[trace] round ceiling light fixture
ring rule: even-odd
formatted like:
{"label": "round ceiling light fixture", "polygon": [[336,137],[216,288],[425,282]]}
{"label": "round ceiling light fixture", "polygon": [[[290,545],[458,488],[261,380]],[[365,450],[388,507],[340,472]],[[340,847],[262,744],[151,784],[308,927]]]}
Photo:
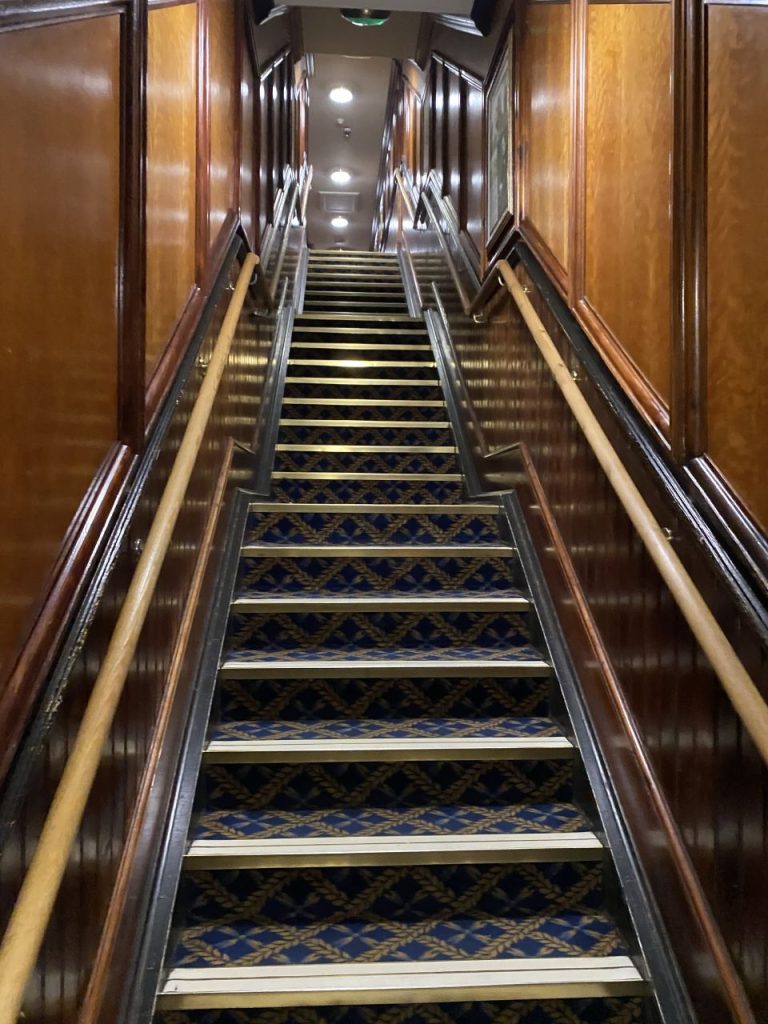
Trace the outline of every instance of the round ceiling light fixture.
{"label": "round ceiling light fixture", "polygon": [[340,13],[344,19],[359,27],[374,27],[383,25],[389,18],[391,12],[383,10],[361,8],[363,9],[341,9]]}
{"label": "round ceiling light fixture", "polygon": [[344,86],[337,86],[332,88],[329,94],[331,101],[338,104],[347,104],[351,102],[353,98],[353,94],[350,89]]}
{"label": "round ceiling light fixture", "polygon": [[341,168],[337,168],[331,172],[330,176],[332,181],[337,184],[348,184],[351,179],[351,175],[349,171]]}
{"label": "round ceiling light fixture", "polygon": [[340,216],[336,216],[331,220],[331,224],[334,228],[338,229],[342,229],[348,227],[348,221],[346,217]]}

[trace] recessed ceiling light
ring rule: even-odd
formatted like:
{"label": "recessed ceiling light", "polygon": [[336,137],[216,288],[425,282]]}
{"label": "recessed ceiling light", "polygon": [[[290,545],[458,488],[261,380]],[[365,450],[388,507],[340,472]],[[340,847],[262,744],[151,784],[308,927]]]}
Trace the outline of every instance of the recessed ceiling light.
{"label": "recessed ceiling light", "polygon": [[341,9],[342,17],[356,26],[365,27],[371,27],[380,26],[386,23],[390,15],[388,11],[363,8],[364,9]]}
{"label": "recessed ceiling light", "polygon": [[331,224],[334,228],[341,229],[348,227],[348,221],[346,217],[340,216],[336,216],[331,220]]}
{"label": "recessed ceiling light", "polygon": [[346,170],[340,168],[331,172],[330,176],[332,181],[339,184],[347,184],[351,179],[351,174]]}
{"label": "recessed ceiling light", "polygon": [[341,86],[337,86],[332,89],[329,94],[330,99],[335,103],[340,104],[346,104],[351,102],[353,98],[353,93],[347,87]]}

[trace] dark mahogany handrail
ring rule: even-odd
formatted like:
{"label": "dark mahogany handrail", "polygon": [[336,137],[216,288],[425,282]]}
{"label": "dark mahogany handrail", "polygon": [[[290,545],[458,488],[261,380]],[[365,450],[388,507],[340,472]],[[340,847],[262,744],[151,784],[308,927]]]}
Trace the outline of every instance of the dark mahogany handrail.
{"label": "dark mahogany handrail", "polygon": [[26,873],[0,949],[0,1024],[15,1024],[44,937],[107,740],[188,487],[227,362],[249,286],[260,259],[253,253],[246,255],[199,392],[139,560],[134,573],[79,728],[50,807],[36,849]]}

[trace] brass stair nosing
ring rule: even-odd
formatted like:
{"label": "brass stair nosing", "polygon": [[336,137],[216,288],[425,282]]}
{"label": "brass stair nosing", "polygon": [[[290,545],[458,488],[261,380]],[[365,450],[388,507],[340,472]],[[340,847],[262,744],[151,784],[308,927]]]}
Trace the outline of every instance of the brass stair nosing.
{"label": "brass stair nosing", "polygon": [[281,614],[310,612],[376,612],[381,611],[394,612],[426,612],[463,611],[527,613],[532,610],[532,603],[525,597],[475,597],[470,594],[465,597],[443,598],[423,595],[407,598],[396,596],[374,596],[366,592],[344,597],[331,598],[301,597],[299,593],[284,597],[260,598],[239,597],[232,601],[231,609],[236,614]]}
{"label": "brass stair nosing", "polygon": [[210,741],[203,750],[203,763],[298,763],[313,762],[334,763],[427,760],[565,760],[574,757],[575,749],[565,736],[533,738],[477,736],[457,738],[453,740],[432,738],[412,739],[341,740],[337,738],[325,740]]}
{"label": "brass stair nosing", "polygon": [[[321,359],[289,358],[287,366],[316,366],[325,367],[331,370],[339,368],[356,368],[364,369],[373,368],[377,369],[386,368],[408,368],[431,369],[436,366],[434,361],[392,360],[348,359],[341,358],[337,359]],[[423,383],[416,379],[413,383]],[[355,366],[350,366],[351,362]]]}
{"label": "brass stair nosing", "polygon": [[279,421],[280,427],[326,427],[330,429],[336,429],[341,425],[353,429],[369,428],[374,429],[386,429],[390,428],[398,430],[418,429],[448,430],[451,424],[447,421],[407,421],[395,420],[391,421],[383,420],[337,420],[329,422],[328,420],[302,419],[293,419],[289,417]]}
{"label": "brass stair nosing", "polygon": [[455,454],[456,448],[451,445],[440,446],[428,445],[386,445],[378,444],[368,445],[346,444],[304,444],[282,443],[276,445],[276,452],[350,453],[373,454],[377,453],[396,454]]}
{"label": "brass stair nosing", "polygon": [[316,544],[294,544],[274,545],[244,544],[241,549],[241,556],[250,558],[257,557],[288,558],[308,557],[341,558],[367,558],[400,557],[428,559],[447,558],[487,559],[492,558],[514,559],[518,556],[516,548],[504,545],[454,544],[422,544],[404,545],[350,544],[346,545]]}
{"label": "brass stair nosing", "polygon": [[291,503],[288,509],[283,503],[257,501],[249,503],[247,510],[257,512],[268,512],[281,514],[294,513],[315,513],[320,512],[340,514],[369,514],[373,515],[388,514],[430,514],[467,516],[487,515],[494,518],[498,511],[498,503],[485,504],[468,502],[449,506],[438,504],[421,504],[417,506],[407,503],[371,504],[306,502],[302,503]]}
{"label": "brass stair nosing", "polygon": [[427,661],[384,658],[376,660],[346,661],[342,660],[322,661],[247,662],[229,659],[220,666],[219,675],[224,679],[273,678],[354,678],[362,675],[372,678],[402,678],[405,671],[409,678],[467,678],[471,677],[494,678],[549,678],[552,674],[551,666],[543,660],[512,660],[508,661],[484,660],[475,658]]}
{"label": "brass stair nosing", "polygon": [[286,378],[286,384],[302,384],[332,386],[378,387],[382,386],[393,387],[421,387],[440,388],[440,382],[434,379],[424,380],[416,380],[396,378],[387,379],[383,378],[355,377],[329,377],[321,378],[294,376],[289,374]]}
{"label": "brass stair nosing", "polygon": [[175,968],[170,971],[158,996],[158,1009],[195,1009],[427,1003],[627,997],[647,994],[649,988],[629,957],[563,957],[481,960],[451,960],[418,962],[319,964],[284,967],[255,967]]}
{"label": "brass stair nosing", "polygon": [[186,870],[220,870],[282,867],[289,868],[376,866],[419,864],[538,863],[601,860],[606,852],[604,846],[593,832],[550,832],[538,833],[486,833],[472,834],[364,836],[323,838],[243,839],[193,840],[183,858]]}
{"label": "brass stair nosing", "polygon": [[[415,344],[406,344],[394,346],[381,342],[356,342],[348,341],[331,343],[319,341],[306,341],[299,339],[294,339],[291,345],[291,351],[298,348],[313,350],[335,350],[341,352],[351,351],[376,352],[384,351],[409,352],[424,352],[433,355],[432,349],[428,342],[419,345]],[[434,359],[425,363],[421,360],[418,365],[435,365]]]}
{"label": "brass stair nosing", "polygon": [[[445,408],[444,400],[420,399],[356,398],[347,398],[288,396],[283,399],[283,404],[350,406],[407,407],[432,408]],[[414,427],[425,423],[429,424],[430,420],[420,420],[409,424]],[[333,418],[328,421],[327,425],[333,425]]]}
{"label": "brass stair nosing", "polygon": [[341,479],[350,482],[364,481],[369,482],[381,482],[394,481],[403,482],[410,481],[415,484],[445,482],[461,483],[464,479],[461,473],[407,473],[387,472],[313,471],[277,471],[272,474],[272,480],[336,481]]}

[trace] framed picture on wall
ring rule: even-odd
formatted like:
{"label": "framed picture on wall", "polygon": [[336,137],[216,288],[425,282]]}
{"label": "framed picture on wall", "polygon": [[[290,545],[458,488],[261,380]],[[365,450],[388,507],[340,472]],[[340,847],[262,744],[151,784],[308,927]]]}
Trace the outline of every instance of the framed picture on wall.
{"label": "framed picture on wall", "polygon": [[486,244],[490,243],[502,225],[513,213],[512,155],[513,151],[512,90],[512,34],[489,84],[486,101]]}

